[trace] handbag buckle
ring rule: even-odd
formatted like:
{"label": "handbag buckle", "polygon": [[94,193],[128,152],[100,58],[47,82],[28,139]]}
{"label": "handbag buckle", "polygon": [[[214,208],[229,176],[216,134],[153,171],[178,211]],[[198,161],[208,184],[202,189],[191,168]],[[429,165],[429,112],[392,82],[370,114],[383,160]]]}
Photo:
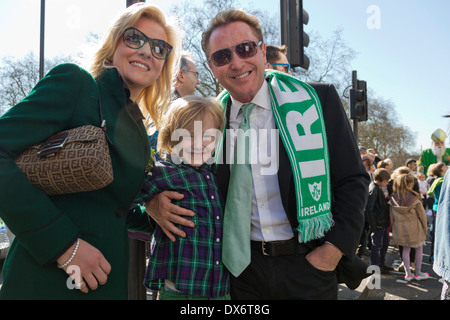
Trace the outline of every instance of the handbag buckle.
{"label": "handbag buckle", "polygon": [[66,142],[68,136],[68,132],[62,132],[57,134],[50,137],[46,142],[41,145],[36,154],[40,157],[46,157],[55,155],[55,154],[63,148]]}

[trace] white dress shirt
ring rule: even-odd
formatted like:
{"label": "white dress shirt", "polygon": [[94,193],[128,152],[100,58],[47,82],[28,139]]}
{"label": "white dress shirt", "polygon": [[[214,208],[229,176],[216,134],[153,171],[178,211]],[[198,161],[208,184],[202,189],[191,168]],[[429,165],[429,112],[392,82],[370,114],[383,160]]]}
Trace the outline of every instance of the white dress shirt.
{"label": "white dress shirt", "polygon": [[[278,179],[278,146],[279,140],[274,118],[272,112],[270,101],[270,96],[268,84],[265,80],[263,85],[251,102],[255,104],[250,117],[250,128],[252,132],[250,147],[250,160],[254,185],[253,192],[252,211],[251,240],[260,241],[268,241],[287,240],[293,237],[294,235],[281,201]],[[242,112],[239,111],[244,104],[231,98],[232,100],[229,123],[231,136],[229,150],[231,157],[228,159],[233,159],[236,132],[243,118]]]}

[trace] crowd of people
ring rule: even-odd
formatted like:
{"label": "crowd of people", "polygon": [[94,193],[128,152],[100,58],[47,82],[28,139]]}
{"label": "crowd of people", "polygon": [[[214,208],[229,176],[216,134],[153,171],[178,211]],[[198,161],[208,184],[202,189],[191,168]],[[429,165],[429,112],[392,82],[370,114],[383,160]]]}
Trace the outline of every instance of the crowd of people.
{"label": "crowd of people", "polygon": [[[408,281],[429,279],[429,273],[422,272],[423,252],[423,247],[427,238],[431,243],[430,263],[434,263],[435,240],[436,220],[443,181],[450,161],[450,152],[445,146],[445,140],[447,136],[442,129],[438,129],[431,134],[432,147],[423,151],[419,159],[409,159],[402,165],[394,169],[392,161],[388,158],[384,159],[379,158],[375,151],[361,146],[359,147],[361,158],[370,177],[369,195],[365,210],[365,224],[357,254],[361,257],[364,255],[368,256],[371,264],[379,266],[381,273],[390,273],[394,268],[385,264],[386,253],[390,242],[398,247],[402,263],[397,270],[405,272],[404,280]],[[442,297],[448,299],[448,284],[443,290]]]}
{"label": "crowd of people", "polygon": [[[211,72],[225,90],[216,98],[195,96],[195,89],[199,82],[196,64],[189,52],[183,52],[179,29],[155,6],[138,2],[123,11],[108,29],[89,71],[71,63],[55,67],[40,81],[29,95],[0,118],[0,215],[16,236],[4,264],[0,299],[128,299],[128,231],[144,232],[153,236],[144,285],[159,292],[159,299],[337,299],[339,282],[355,289],[367,274],[367,264],[355,254],[357,248],[363,249],[370,233],[372,262],[387,270],[384,259],[390,231],[402,250],[406,279],[427,279],[420,267],[425,230],[423,225],[425,193],[438,197],[440,186],[437,182],[421,195],[415,185],[433,175],[438,182],[446,167],[431,166],[422,159],[421,166],[427,166],[426,177],[415,178],[410,163],[393,171],[392,161],[379,159],[371,150],[359,150],[340,98],[332,84],[305,83],[292,76],[285,46],[266,46],[258,18],[242,10],[232,9],[217,14],[202,35],[201,44]],[[98,100],[102,100],[115,180],[103,189],[73,194],[49,195],[34,187],[13,161],[24,150],[58,132],[95,121]],[[404,227],[402,213],[412,207],[415,213],[408,211],[416,234]],[[415,274],[408,259],[413,252],[415,261]]]}

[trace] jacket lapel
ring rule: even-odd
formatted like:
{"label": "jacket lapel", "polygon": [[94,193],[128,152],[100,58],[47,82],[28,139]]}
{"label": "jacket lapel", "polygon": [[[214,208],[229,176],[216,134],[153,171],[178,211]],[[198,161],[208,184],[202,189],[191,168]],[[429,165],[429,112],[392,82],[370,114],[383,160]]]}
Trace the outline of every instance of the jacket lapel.
{"label": "jacket lapel", "polygon": [[226,142],[228,138],[227,131],[230,127],[229,126],[229,122],[231,103],[231,99],[228,99],[226,109],[226,125],[225,129],[224,142],[222,146],[222,150],[221,152],[222,160],[221,158],[222,163],[218,165],[217,175],[218,185],[221,192],[225,200],[227,196],[227,194],[230,176],[230,167],[229,163],[230,163],[227,159],[228,156],[226,148],[227,143]]}
{"label": "jacket lapel", "polygon": [[[279,145],[279,155],[278,159],[279,163],[278,174],[278,178],[280,193],[281,198],[283,206],[287,214],[288,218],[290,217],[289,210],[289,199],[295,199],[295,194],[291,188],[291,184],[293,179],[293,175],[290,162],[286,151],[280,136],[278,141]],[[296,204],[294,200],[294,207]]]}

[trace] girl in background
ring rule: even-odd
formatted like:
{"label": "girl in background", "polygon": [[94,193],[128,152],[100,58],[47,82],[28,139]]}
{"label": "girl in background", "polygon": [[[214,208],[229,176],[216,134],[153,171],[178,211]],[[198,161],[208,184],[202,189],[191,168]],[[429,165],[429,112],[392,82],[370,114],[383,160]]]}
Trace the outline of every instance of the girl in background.
{"label": "girl in background", "polygon": [[[405,281],[428,279],[429,275],[421,271],[422,260],[423,256],[423,246],[425,243],[427,232],[427,223],[425,211],[419,194],[413,190],[414,182],[414,176],[408,167],[400,167],[394,172],[393,187],[393,193],[390,200],[391,210],[391,220],[393,241],[398,245],[403,247],[402,255],[405,271]],[[415,274],[413,275],[410,268],[410,254],[411,248],[415,248]]]}

